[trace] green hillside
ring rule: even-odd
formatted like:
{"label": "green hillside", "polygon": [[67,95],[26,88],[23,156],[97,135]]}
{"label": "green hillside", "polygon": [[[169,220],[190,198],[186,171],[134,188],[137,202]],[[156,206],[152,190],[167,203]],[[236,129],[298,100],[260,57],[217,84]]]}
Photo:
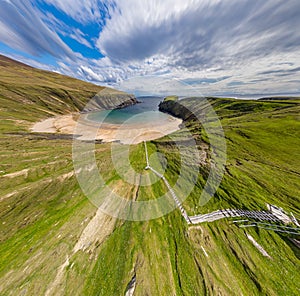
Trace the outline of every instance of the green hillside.
{"label": "green hillside", "polygon": [[[145,222],[133,222],[117,220],[98,212],[81,191],[73,171],[72,152],[72,140],[65,138],[50,138],[30,133],[28,128],[34,122],[53,115],[79,111],[101,88],[93,85],[56,74],[37,70],[1,57],[0,86],[0,183],[0,295],[123,295],[135,284],[135,295],[300,295],[300,278],[299,274],[300,250],[289,240],[289,236],[271,231],[255,228],[241,229],[231,218],[189,227],[178,210],[159,219]],[[299,198],[300,155],[299,124],[300,100],[260,101],[246,101],[230,99],[209,99],[221,120],[227,141],[227,160],[225,176],[214,198],[203,207],[198,207],[199,195],[206,180],[209,167],[209,144],[201,126],[173,100],[169,100],[164,107],[168,112],[184,118],[186,125],[196,140],[199,149],[207,151],[207,158],[199,168],[201,173],[193,191],[185,202],[184,207],[191,216],[220,209],[235,208],[254,210],[266,210],[266,203],[276,204],[300,219]],[[98,166],[108,185],[121,195],[131,199],[144,200],[153,199],[168,191],[161,181],[147,187],[128,184],[117,174],[111,159],[111,144],[96,144],[96,157]],[[173,185],[180,168],[177,147],[166,137],[147,144],[150,156],[155,152],[163,153],[168,161],[165,176]],[[146,164],[144,144],[130,146],[130,160],[137,173],[147,174],[144,170]],[[271,257],[264,257],[246,237],[246,233],[252,236]],[[194,110],[200,106],[201,98],[190,98],[184,103]],[[157,155],[151,159],[158,171],[162,168],[165,160]],[[186,133],[184,129],[175,133],[175,137],[184,144]]]}
{"label": "green hillside", "polygon": [[[3,124],[2,120],[24,120],[30,123],[37,121],[37,119],[42,119],[56,115],[82,111],[88,101],[99,93],[104,100],[104,107],[113,107],[128,101],[135,101],[133,96],[111,89],[99,86],[56,73],[39,70],[0,55],[0,113],[1,123]],[[109,102],[110,99],[115,102]]]}

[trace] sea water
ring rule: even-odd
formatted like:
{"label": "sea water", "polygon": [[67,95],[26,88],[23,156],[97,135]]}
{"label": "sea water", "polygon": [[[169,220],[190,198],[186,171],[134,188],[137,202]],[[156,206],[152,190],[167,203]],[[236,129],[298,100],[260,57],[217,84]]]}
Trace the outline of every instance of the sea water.
{"label": "sea water", "polygon": [[110,124],[115,124],[119,125],[124,124],[154,124],[162,124],[168,121],[170,116],[167,114],[163,113],[158,110],[158,105],[163,99],[160,97],[141,97],[137,99],[140,103],[121,109],[100,111],[89,114],[87,118],[88,120]]}

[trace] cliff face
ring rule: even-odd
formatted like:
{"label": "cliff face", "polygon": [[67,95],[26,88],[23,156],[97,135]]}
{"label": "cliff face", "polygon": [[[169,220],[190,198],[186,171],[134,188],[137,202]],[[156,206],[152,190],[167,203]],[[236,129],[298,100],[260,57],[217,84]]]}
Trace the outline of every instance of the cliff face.
{"label": "cliff face", "polygon": [[118,93],[106,94],[101,92],[95,96],[88,105],[84,108],[83,112],[91,112],[104,109],[106,110],[115,109],[119,109],[136,104],[138,102],[137,101],[134,95],[123,93]]}
{"label": "cliff face", "polygon": [[166,113],[167,113],[173,116],[181,119],[184,121],[188,121],[194,119],[194,116],[191,111],[187,110],[189,109],[185,107],[184,102],[185,104],[184,100],[179,103],[177,101],[168,100],[161,102],[159,105],[159,111]]}

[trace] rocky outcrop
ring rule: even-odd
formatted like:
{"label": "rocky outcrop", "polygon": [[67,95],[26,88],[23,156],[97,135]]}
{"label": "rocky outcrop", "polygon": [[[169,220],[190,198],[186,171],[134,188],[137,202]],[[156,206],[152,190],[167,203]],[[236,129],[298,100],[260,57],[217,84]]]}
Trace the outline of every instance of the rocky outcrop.
{"label": "rocky outcrop", "polygon": [[84,109],[83,112],[93,112],[101,110],[106,110],[119,109],[127,107],[135,104],[138,103],[138,102],[134,95],[110,89],[105,89],[105,90],[98,93],[90,102]]}
{"label": "rocky outcrop", "polygon": [[188,121],[194,119],[194,115],[193,114],[188,108],[184,106],[184,102],[182,100],[182,103],[178,103],[178,101],[169,100],[165,100],[159,104],[159,111],[166,113],[167,113],[173,116],[181,119],[184,121]]}
{"label": "rocky outcrop", "polygon": [[[217,118],[213,108],[219,101],[219,99],[206,97],[191,97],[185,98],[177,101],[171,100],[165,100],[159,104],[159,109],[160,111],[181,119],[185,122],[195,121],[208,122],[212,121],[214,122]],[[221,102],[225,102],[223,99]]]}

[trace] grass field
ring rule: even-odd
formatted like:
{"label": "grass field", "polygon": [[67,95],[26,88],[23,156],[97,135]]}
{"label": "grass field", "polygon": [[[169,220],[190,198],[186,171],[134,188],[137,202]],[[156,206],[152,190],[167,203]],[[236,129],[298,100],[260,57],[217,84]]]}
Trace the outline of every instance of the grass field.
{"label": "grass field", "polygon": [[[82,192],[73,173],[72,152],[72,140],[49,138],[28,133],[28,128],[36,121],[52,114],[77,111],[75,107],[68,103],[69,108],[56,108],[56,103],[41,106],[41,102],[22,103],[14,92],[8,95],[7,90],[1,87],[0,126],[0,183],[0,295],[124,295],[131,280],[136,276],[136,295],[300,295],[300,277],[299,273],[300,251],[284,236],[271,231],[253,228],[245,230],[238,228],[230,219],[188,227],[178,209],[160,219],[144,222],[134,222],[118,220],[99,213]],[[183,204],[190,215],[210,212],[222,208],[237,208],[259,210],[266,209],[266,203],[278,205],[300,217],[299,194],[300,157],[299,153],[300,101],[245,101],[229,99],[211,99],[211,103],[221,120],[226,137],[227,149],[226,173],[214,198],[203,207],[199,207],[199,196],[206,180],[209,167],[209,143],[200,125],[192,119],[186,121],[186,126],[197,140],[198,148],[206,153],[195,188]],[[154,199],[167,191],[162,181],[147,187],[136,186],[125,182],[112,165],[110,144],[97,144],[95,149],[98,166],[108,185],[121,195],[129,199],[145,200]],[[177,147],[167,137],[148,143],[149,155],[154,167],[159,170],[166,165],[165,176],[171,184],[175,183],[180,167]],[[148,174],[143,169],[146,164],[144,144],[130,147],[130,161],[137,174]],[[266,251],[272,259],[264,257],[245,236],[248,232]],[[194,98],[185,102],[195,110],[200,99]],[[186,134],[185,130],[180,130],[173,136],[184,141]],[[22,97],[31,97],[29,85]],[[85,246],[76,248],[78,241],[85,242]],[[152,153],[161,152],[165,159]],[[87,88],[86,92],[92,94],[94,90]],[[85,92],[78,97],[84,98]],[[41,86],[43,92],[46,86]]]}

